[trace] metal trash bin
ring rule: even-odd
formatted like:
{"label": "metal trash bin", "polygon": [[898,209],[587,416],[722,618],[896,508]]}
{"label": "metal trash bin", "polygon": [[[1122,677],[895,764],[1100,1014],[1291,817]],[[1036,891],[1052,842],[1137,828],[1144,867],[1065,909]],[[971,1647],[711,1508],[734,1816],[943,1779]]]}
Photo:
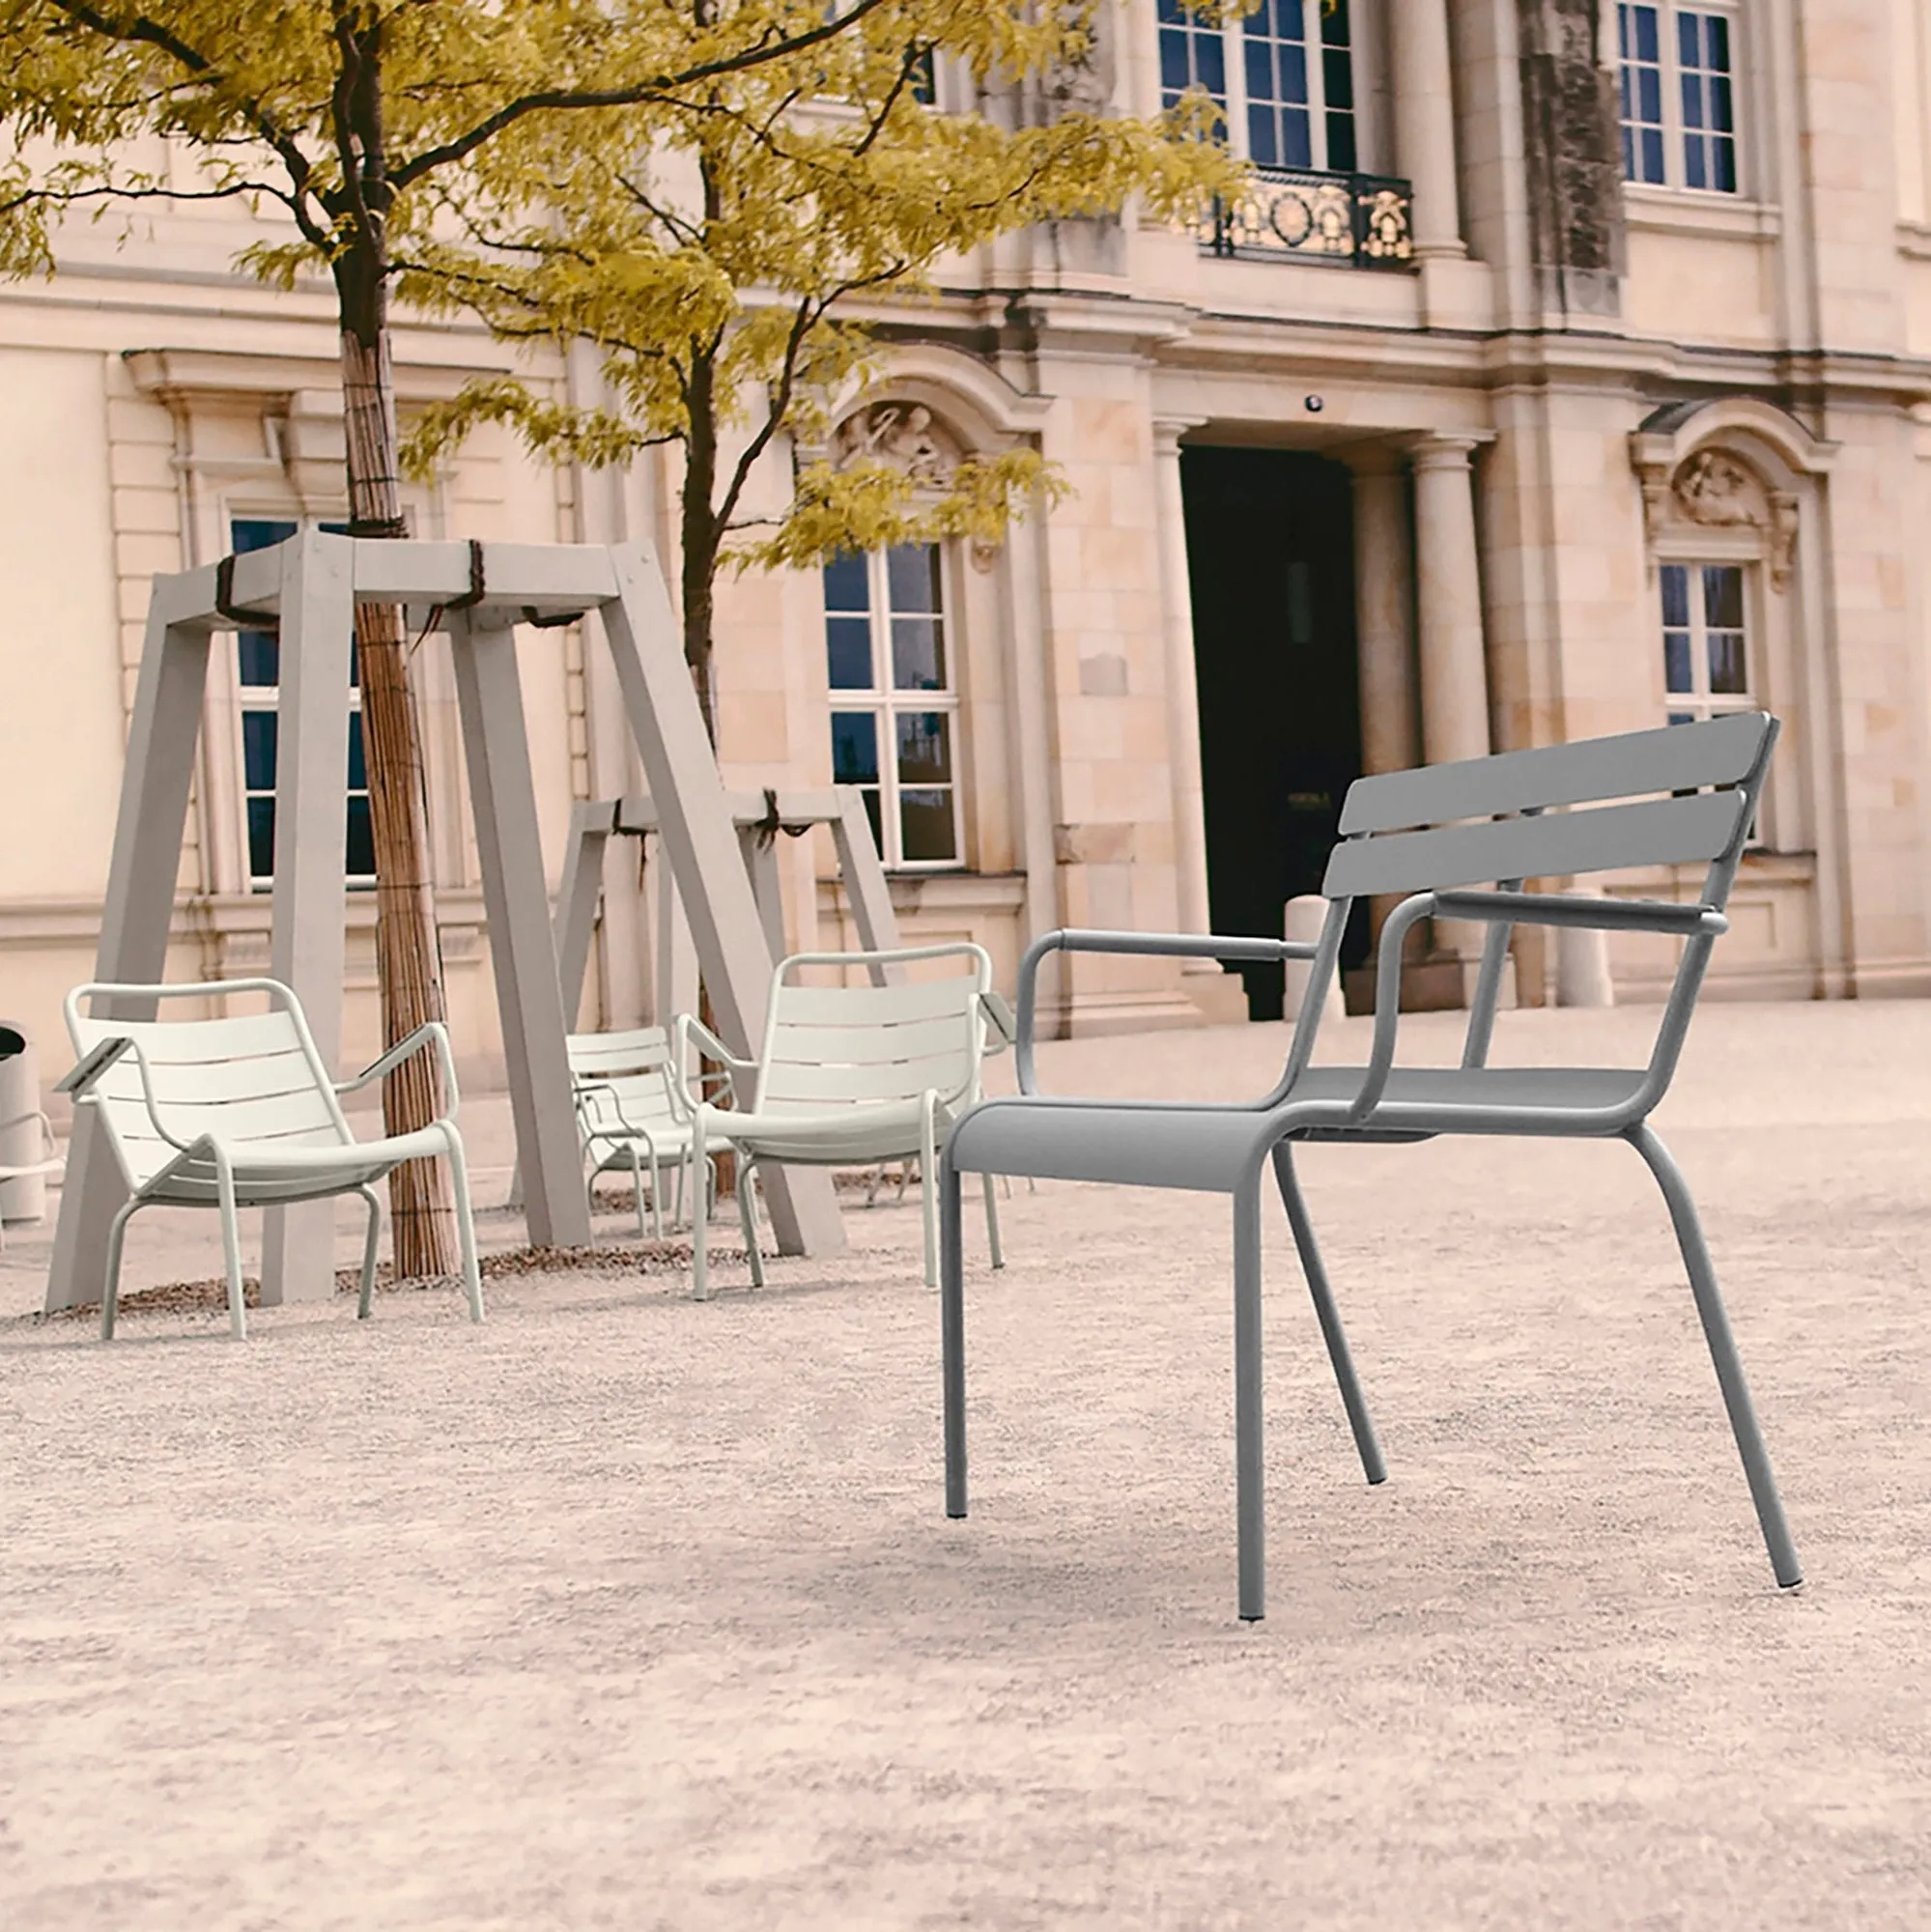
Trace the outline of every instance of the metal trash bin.
{"label": "metal trash bin", "polygon": [[[0,1019],[0,1168],[40,1165],[47,1155],[41,1115],[37,1055],[21,1024]],[[0,1183],[0,1223],[39,1222],[45,1214],[45,1175],[32,1174]]]}

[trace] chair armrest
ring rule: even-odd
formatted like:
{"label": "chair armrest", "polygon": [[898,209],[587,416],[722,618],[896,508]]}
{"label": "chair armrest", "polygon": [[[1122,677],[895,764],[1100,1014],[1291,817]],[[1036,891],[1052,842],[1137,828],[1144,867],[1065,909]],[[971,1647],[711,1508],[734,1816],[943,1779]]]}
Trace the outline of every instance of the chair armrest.
{"label": "chair armrest", "polygon": [[754,1069],[758,1063],[737,1056],[693,1014],[681,1013],[674,1018],[673,1092],[680,1102],[694,1115],[700,1104],[703,1082],[701,1077],[695,1096],[689,1077],[690,1046],[694,1038],[704,1053],[733,1068],[747,1071]]}
{"label": "chair armrest", "polygon": [[996,1054],[1014,1044],[1017,1035],[1017,1023],[1012,1009],[996,990],[989,990],[980,995],[980,1009],[987,1023],[987,1031],[992,1039],[985,1050],[989,1054]]}
{"label": "chair armrest", "polygon": [[37,1121],[41,1125],[43,1150],[40,1162],[28,1167],[8,1166],[5,1171],[17,1178],[48,1171],[63,1164],[58,1151],[58,1142],[50,1120],[44,1112],[36,1109],[0,1122],[0,1133],[28,1121]]}
{"label": "chair armrest", "polygon": [[1018,980],[1016,1028],[1013,1039],[1017,1084],[1022,1094],[1036,1093],[1033,1051],[1036,980],[1039,964],[1048,952],[1059,951],[1178,957],[1314,959],[1318,949],[1313,943],[1251,936],[1157,934],[1062,928],[1043,935],[1029,948],[1021,963]]}
{"label": "chair armrest", "polygon": [[1556,895],[1452,890],[1434,894],[1436,914],[1443,918],[1567,927],[1718,935],[1728,930],[1728,921],[1720,911],[1705,905],[1641,900],[1615,900],[1578,895]]}
{"label": "chair armrest", "polygon": [[1404,900],[1390,914],[1382,928],[1377,955],[1374,1037],[1366,1078],[1347,1116],[1351,1125],[1363,1123],[1377,1107],[1393,1066],[1399,1019],[1402,957],[1406,932],[1421,918],[1432,915],[1445,895],[1422,892]]}
{"label": "chair armrest", "polygon": [[149,1066],[137,1038],[118,1035],[101,1039],[56,1085],[55,1091],[71,1094],[78,1103],[98,1104],[99,1096],[91,1091],[109,1068],[129,1052],[134,1057],[141,1080],[144,1103],[156,1134],[182,1154],[212,1140],[208,1135],[199,1136],[194,1143],[185,1142],[169,1130],[162,1119],[153,1089]]}
{"label": "chair armrest", "polygon": [[[586,1141],[599,1138],[609,1140],[627,1135],[640,1140],[654,1151],[654,1138],[649,1127],[631,1122],[624,1110],[618,1090],[609,1083],[589,1081],[573,1084],[573,1097],[577,1107],[580,1132]],[[582,1105],[584,1098],[597,1094],[610,1094],[614,1125],[593,1122],[585,1116]]]}
{"label": "chair armrest", "polygon": [[357,1091],[384,1075],[433,1040],[438,1053],[444,1088],[443,1120],[453,1120],[458,1108],[459,1094],[453,1054],[446,1029],[440,1021],[425,1022],[352,1079],[335,1084],[334,1091],[338,1095]]}

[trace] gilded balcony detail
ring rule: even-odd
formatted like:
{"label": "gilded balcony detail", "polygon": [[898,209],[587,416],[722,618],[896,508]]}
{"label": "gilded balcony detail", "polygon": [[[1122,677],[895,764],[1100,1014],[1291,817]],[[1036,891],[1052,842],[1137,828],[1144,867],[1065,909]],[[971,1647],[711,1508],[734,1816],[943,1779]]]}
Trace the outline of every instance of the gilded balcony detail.
{"label": "gilded balcony detail", "polygon": [[1314,262],[1374,270],[1410,270],[1413,266],[1410,184],[1399,179],[1351,173],[1327,173],[1255,166],[1247,190],[1229,202],[1216,200],[1209,213],[1190,225],[1206,253],[1226,257]]}

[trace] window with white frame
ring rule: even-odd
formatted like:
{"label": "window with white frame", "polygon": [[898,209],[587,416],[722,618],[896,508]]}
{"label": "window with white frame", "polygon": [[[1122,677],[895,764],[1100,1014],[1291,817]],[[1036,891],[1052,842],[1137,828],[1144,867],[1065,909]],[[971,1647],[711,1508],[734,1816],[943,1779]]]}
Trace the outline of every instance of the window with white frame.
{"label": "window with white frame", "polygon": [[1262,0],[1246,16],[1225,22],[1191,11],[1178,0],[1157,0],[1162,107],[1173,107],[1190,89],[1205,92],[1219,109],[1232,150],[1257,165],[1337,173],[1355,172],[1359,163],[1349,1]]}
{"label": "window with white frame", "polygon": [[1618,9],[1621,128],[1625,180],[1634,183],[1730,194],[1740,192],[1736,100],[1740,22],[1730,10],[1621,0]]}
{"label": "window with white frame", "polygon": [[841,554],[823,565],[834,781],[861,787],[882,861],[893,869],[956,867],[963,863],[957,760],[958,703],[953,650],[947,634],[943,554],[938,544],[910,544],[868,553]]}
{"label": "window with white frame", "polygon": [[[252,892],[272,888],[278,745],[279,638],[273,630],[241,630],[234,633],[239,692],[241,790],[247,879]],[[352,640],[349,704],[349,747],[346,784],[348,884],[354,889],[375,885],[375,858],[362,734],[357,668]],[[294,519],[238,515],[229,520],[230,546],[236,554],[271,547],[296,534],[300,526]]]}
{"label": "window with white frame", "polygon": [[1746,565],[1736,563],[1665,562],[1659,565],[1665,696],[1669,724],[1690,723],[1730,712],[1763,708],[1752,686],[1747,610]]}

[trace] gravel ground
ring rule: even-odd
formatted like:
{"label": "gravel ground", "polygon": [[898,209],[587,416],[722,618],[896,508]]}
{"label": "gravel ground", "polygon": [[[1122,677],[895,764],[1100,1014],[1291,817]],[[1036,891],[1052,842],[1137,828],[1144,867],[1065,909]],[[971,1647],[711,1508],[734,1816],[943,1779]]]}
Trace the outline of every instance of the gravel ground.
{"label": "gravel ground", "polygon": [[[1801,1593],[1775,1592],[1659,1197],[1627,1149],[1499,1142],[1307,1151],[1302,1172],[1393,1472],[1382,1490],[1362,1485],[1277,1203],[1268,1218],[1269,1618],[1235,1620],[1228,1212],[1219,1199],[1020,1182],[1005,1208],[1009,1267],[994,1278],[968,1220],[974,1515],[941,1513],[936,1298],[919,1285],[917,1201],[850,1211],[845,1255],[774,1263],[763,1293],[726,1257],[716,1301],[690,1303],[676,1271],[627,1263],[493,1274],[489,1323],[472,1329],[449,1287],[387,1292],[362,1326],[351,1301],[262,1311],[240,1347],[213,1309],[132,1306],[109,1349],[81,1321],[39,1319],[48,1231],[14,1230],[0,1264],[0,1926],[223,1927],[1921,1927],[1931,1923],[1931,1336],[1922,1275],[1931,1218],[1931,1003],[1706,1008],[1660,1125],[1696,1187],[1809,1577]],[[1041,1056],[1049,1084],[1097,1093],[1251,1094],[1272,1077],[1280,1028],[1062,1043]],[[1650,1011],[1505,1015],[1496,1059],[1609,1064],[1640,1055]],[[129,1290],[214,1276],[213,1217],[151,1215],[129,1235]],[[508,1164],[500,1101],[467,1109],[485,1191]],[[1450,1015],[1407,1021],[1417,1059],[1454,1059]],[[520,1224],[487,1213],[488,1244],[514,1249]]]}

